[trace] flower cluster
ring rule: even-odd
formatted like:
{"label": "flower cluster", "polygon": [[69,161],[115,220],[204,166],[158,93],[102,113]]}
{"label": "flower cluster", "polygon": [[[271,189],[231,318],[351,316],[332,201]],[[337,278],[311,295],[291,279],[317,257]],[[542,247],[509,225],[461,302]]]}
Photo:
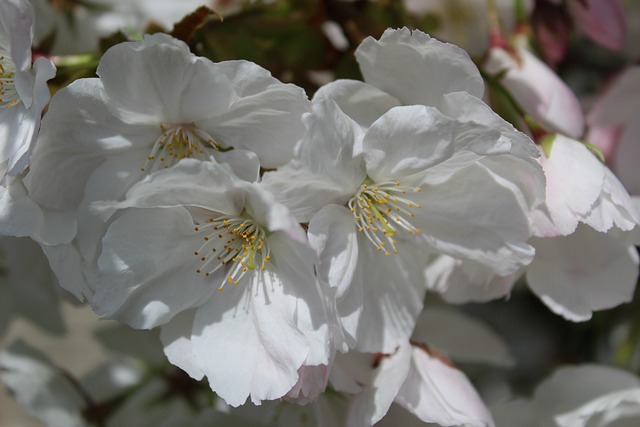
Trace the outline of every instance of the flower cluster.
{"label": "flower cluster", "polygon": [[[47,58],[31,61],[33,10],[27,0],[6,0],[0,3],[0,228],[1,269],[29,277],[20,268],[18,250],[33,250],[27,236],[39,244],[60,286],[106,319],[115,319],[135,329],[158,331],[165,358],[189,376],[166,376],[191,384],[204,379],[221,401],[197,414],[181,403],[149,414],[149,426],[176,410],[164,425],[203,425],[277,419],[325,414],[318,425],[370,426],[408,417],[441,426],[513,425],[512,403],[489,410],[467,376],[451,361],[513,366],[514,360],[500,338],[474,318],[451,309],[424,305],[437,296],[449,303],[483,302],[509,296],[521,277],[551,311],[571,321],[587,321],[595,312],[631,301],[638,277],[638,212],[626,188],[597,154],[628,142],[638,121],[609,112],[636,76],[631,69],[584,116],[578,100],[560,78],[519,41],[511,43],[494,34],[479,70],[465,50],[406,27],[363,39],[354,52],[363,80],[337,79],[322,85],[310,99],[301,87],[278,80],[266,69],[248,60],[213,61],[192,52],[192,45],[163,32],[113,44],[100,58],[95,77],[78,78],[55,92],[41,121],[55,67]],[[97,408],[91,394],[80,392],[85,385],[57,372],[45,356],[19,342],[0,355],[1,377],[24,407],[51,425],[82,425],[82,416]],[[579,382],[588,375],[567,369],[541,385],[531,402],[522,403],[534,424],[553,418],[558,425],[584,425],[630,406],[638,416],[638,378],[629,379],[635,389],[610,388],[557,411],[543,403],[573,384],[556,377],[569,376]],[[109,426],[145,407],[135,399],[166,399],[175,389],[146,379],[132,364],[120,363],[107,368],[111,397],[126,389],[132,407],[110,411]],[[511,124],[485,103],[496,93],[504,94],[520,117]],[[568,1],[566,7],[583,23],[588,2]],[[35,317],[54,331],[61,328],[59,316],[50,321]],[[25,298],[15,284],[7,300]],[[591,144],[580,140],[588,123]],[[192,408],[203,404],[185,391]],[[30,292],[49,295],[52,288]],[[41,378],[28,380],[31,370]]]}

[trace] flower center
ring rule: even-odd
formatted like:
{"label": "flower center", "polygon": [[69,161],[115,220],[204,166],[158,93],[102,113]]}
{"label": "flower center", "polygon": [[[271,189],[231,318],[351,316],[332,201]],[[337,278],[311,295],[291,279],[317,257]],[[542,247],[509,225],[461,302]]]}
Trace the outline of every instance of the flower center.
{"label": "flower center", "polygon": [[141,169],[141,172],[151,172],[163,168],[168,168],[182,159],[188,157],[203,160],[208,160],[214,151],[219,151],[219,143],[215,142],[212,137],[203,131],[195,127],[181,125],[168,129],[161,124],[162,135],[155,142],[150,153]]}
{"label": "flower center", "polygon": [[263,228],[252,220],[245,218],[222,216],[216,218],[209,218],[208,222],[196,226],[195,231],[204,234],[203,238],[204,242],[200,248],[193,253],[204,263],[195,271],[199,274],[203,272],[207,277],[226,266],[228,277],[217,290],[221,291],[226,283],[237,285],[240,279],[250,270],[255,270],[257,266],[261,272],[265,269],[265,265],[270,259],[270,252],[266,240],[266,234]]}
{"label": "flower center", "polygon": [[16,105],[19,101],[19,97],[15,85],[15,66],[11,60],[0,50],[0,109]]}
{"label": "flower center", "polygon": [[411,234],[422,231],[412,224],[411,220],[414,216],[410,209],[416,208],[420,209],[422,205],[412,201],[405,196],[409,192],[413,193],[422,191],[420,187],[403,186],[398,180],[394,182],[372,183],[373,182],[364,183],[353,198],[349,200],[348,205],[358,226],[358,231],[363,233],[375,246],[378,251],[383,251],[388,256],[392,253],[386,248],[387,242],[393,253],[398,253],[393,236],[401,229]]}

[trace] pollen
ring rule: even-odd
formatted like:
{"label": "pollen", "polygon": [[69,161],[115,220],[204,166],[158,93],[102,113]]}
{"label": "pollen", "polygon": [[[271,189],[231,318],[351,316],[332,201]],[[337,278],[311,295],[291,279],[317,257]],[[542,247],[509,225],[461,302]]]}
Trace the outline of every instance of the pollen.
{"label": "pollen", "polygon": [[18,93],[15,86],[15,73],[16,71],[15,66],[8,56],[0,55],[0,109],[12,107],[18,104],[20,100]]}
{"label": "pollen", "polygon": [[205,277],[210,277],[216,272],[222,272],[224,279],[220,284],[219,291],[228,283],[237,285],[244,276],[253,272],[263,272],[271,258],[269,248],[266,242],[266,232],[260,225],[249,219],[245,218],[226,216],[221,216],[217,218],[208,218],[206,222],[195,227],[199,233],[204,234],[203,239],[204,243],[194,253],[202,264],[197,273],[205,271]]}
{"label": "pollen", "polygon": [[150,172],[169,167],[176,163],[180,160],[187,157],[203,160],[209,160],[215,151],[219,150],[220,144],[205,132],[192,125],[167,126],[160,124],[161,135],[156,139],[144,164],[140,169],[141,172]]}
{"label": "pollen", "polygon": [[394,236],[399,232],[406,232],[411,235],[422,231],[411,222],[415,217],[413,210],[422,208],[422,205],[411,199],[411,195],[421,191],[420,187],[413,187],[404,185],[399,181],[375,183],[369,182],[363,184],[353,198],[349,200],[348,207],[352,214],[357,225],[358,231],[363,233],[375,247],[377,251],[387,256],[398,253]]}

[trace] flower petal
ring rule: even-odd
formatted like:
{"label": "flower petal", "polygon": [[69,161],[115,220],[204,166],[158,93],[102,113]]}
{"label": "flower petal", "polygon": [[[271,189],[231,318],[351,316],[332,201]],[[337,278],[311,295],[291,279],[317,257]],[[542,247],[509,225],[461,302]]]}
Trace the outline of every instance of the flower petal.
{"label": "flower petal", "polygon": [[473,386],[464,374],[439,358],[432,355],[424,349],[413,346],[410,369],[406,379],[396,398],[396,402],[425,422],[431,422],[443,426],[493,427],[494,423],[491,415]]}
{"label": "flower petal", "polygon": [[366,38],[356,50],[355,55],[366,82],[396,97],[405,105],[417,104],[438,106],[444,93],[464,91],[479,98],[483,96],[484,84],[479,72],[465,51],[451,44],[443,43],[418,30],[411,31],[406,28],[397,30],[387,29],[378,42],[371,37]]}
{"label": "flower petal", "polygon": [[614,307],[632,299],[638,277],[638,257],[634,247],[610,235],[598,232],[587,226],[581,224],[574,234],[564,237],[534,239],[533,243],[536,249],[536,257],[527,270],[527,279],[530,287],[552,311],[572,321],[585,321],[591,318],[593,311]]}
{"label": "flower petal", "polygon": [[193,219],[185,208],[167,208],[148,210],[133,210],[122,215],[111,224],[103,239],[103,251],[97,263],[100,271],[93,304],[95,312],[120,320],[135,328],[147,329],[166,323],[179,312],[199,305],[210,299],[217,287],[205,275],[195,273],[198,266],[193,254],[199,248],[201,241],[194,231]]}
{"label": "flower petal", "polygon": [[369,84],[359,81],[343,79],[331,82],[320,87],[313,97],[312,103],[316,103],[321,102],[325,99],[331,99],[338,105],[343,112],[361,126],[365,128],[369,127],[372,123],[389,110],[394,107],[402,105],[400,101],[387,93]]}
{"label": "flower petal", "polygon": [[167,323],[161,326],[160,338],[164,347],[164,352],[170,363],[185,371],[192,378],[198,381],[204,377],[204,374],[199,367],[193,350],[192,335],[193,324],[197,309],[183,310]]}

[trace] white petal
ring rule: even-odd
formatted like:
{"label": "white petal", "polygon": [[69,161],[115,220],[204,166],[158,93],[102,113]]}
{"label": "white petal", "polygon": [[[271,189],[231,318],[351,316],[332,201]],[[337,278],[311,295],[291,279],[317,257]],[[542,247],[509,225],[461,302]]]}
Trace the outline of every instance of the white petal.
{"label": "white petal", "polygon": [[417,104],[437,106],[445,93],[465,91],[479,98],[483,95],[484,85],[480,74],[466,52],[456,46],[438,41],[417,29],[412,32],[406,28],[398,30],[387,29],[378,42],[370,36],[362,42],[355,54],[366,82],[393,95],[406,105]]}
{"label": "white petal", "polygon": [[22,182],[19,178],[8,178],[6,187],[0,186],[0,234],[15,236],[28,236],[42,244],[57,244],[69,242],[73,239],[76,233],[76,219],[73,211],[59,211],[46,209],[32,200]]}
{"label": "white petal", "polygon": [[[443,163],[451,159],[455,164],[450,167],[458,168],[475,161],[482,155],[508,152],[510,147],[507,142],[499,142],[500,134],[495,130],[471,122],[465,123],[452,120],[431,107],[419,106],[403,106],[392,109],[371,125],[363,141],[364,152],[368,175],[375,181],[379,182],[404,178],[416,174],[426,174],[426,170]],[[440,171],[433,168],[430,175],[438,175]],[[431,182],[438,178],[432,177]]]}
{"label": "white petal", "polygon": [[217,162],[229,164],[236,176],[249,182],[258,182],[260,171],[260,164],[257,155],[251,151],[239,149],[233,149],[235,150],[215,152],[214,156]]}
{"label": "white petal", "polygon": [[303,248],[287,238],[284,233],[277,232],[269,236],[268,242],[273,259],[263,273],[247,274],[237,286],[228,285],[217,295],[197,310],[192,337],[193,348],[200,367],[208,378],[211,388],[232,406],[241,405],[249,395],[254,404],[283,397],[298,381],[298,370],[305,362],[313,365],[328,364],[330,350],[329,328],[320,293],[314,278],[312,260],[305,259]]}
{"label": "white petal", "polygon": [[[104,86],[107,99],[106,104],[112,114],[127,123],[155,124],[164,123],[193,123],[226,111],[235,97],[227,77],[216,71],[211,61],[191,54],[185,44],[161,33],[147,36],[142,41],[121,43],[109,49],[102,57],[97,72]],[[127,64],[127,72],[123,73],[122,64]]]}
{"label": "white petal", "polygon": [[425,422],[436,423],[442,426],[454,426],[463,425],[471,427],[486,427],[494,425],[491,415],[473,386],[463,373],[438,358],[431,355],[424,349],[413,346],[412,351],[411,367],[405,381],[396,398],[396,402]]}
{"label": "white petal", "polygon": [[422,208],[412,210],[416,217],[411,220],[413,224],[423,231],[417,235],[430,246],[438,251],[457,258],[467,259],[483,265],[498,275],[506,275],[514,273],[519,267],[530,262],[534,253],[533,248],[526,242],[529,238],[529,221],[521,206],[519,195],[507,187],[503,187],[487,169],[473,165],[458,172],[450,179],[442,184],[425,186],[421,192],[411,196],[413,201],[421,204]]}
{"label": "white petal", "polygon": [[573,321],[584,321],[590,319],[593,311],[614,307],[632,299],[638,276],[638,256],[633,247],[613,236],[595,231],[589,227],[582,225],[571,236],[542,239],[534,239],[533,243],[536,249],[536,257],[527,270],[527,279],[530,287],[553,312]]}
{"label": "white petal", "polygon": [[365,178],[366,172],[362,158],[357,152],[362,138],[362,131],[356,123],[341,111],[331,99],[314,102],[312,114],[305,116],[304,121],[307,130],[305,136],[297,146],[294,161],[275,172],[266,174],[262,182],[276,195],[279,201],[291,208],[298,219],[306,223],[312,216],[328,203],[345,204],[354,194]]}
{"label": "white petal", "polygon": [[302,405],[305,405],[317,399],[325,390],[328,382],[330,369],[329,365],[319,365],[315,366],[303,365],[298,371],[298,381],[294,387],[288,392],[284,399],[287,401]]}
{"label": "white petal", "polygon": [[166,323],[179,312],[202,304],[212,296],[217,286],[203,274],[196,274],[200,262],[194,255],[201,243],[201,239],[194,231],[194,224],[191,216],[183,207],[147,210],[134,210],[126,213],[113,222],[103,239],[103,250],[98,262],[100,273],[93,303],[96,313],[107,315],[137,328],[147,329]]}
{"label": "white petal", "polygon": [[422,309],[424,296],[426,288],[421,270],[427,261],[427,255],[419,249],[409,244],[398,241],[397,246],[399,253],[388,256],[376,250],[368,239],[359,232],[358,244],[360,271],[361,278],[356,279],[362,287],[363,307],[359,321],[356,338],[358,351],[392,353],[398,345],[409,339],[417,318]]}
{"label": "white petal", "polygon": [[85,185],[91,174],[98,166],[105,155],[122,153],[140,147],[144,147],[150,144],[162,133],[158,127],[126,125],[115,117],[106,109],[101,95],[102,87],[98,79],[80,79],[57,92],[43,121],[38,143],[32,156],[31,167],[26,184],[31,196],[39,203],[51,208],[63,210],[75,207],[82,197]]}
{"label": "white petal", "polygon": [[442,307],[427,307],[418,319],[412,337],[412,341],[432,346],[458,362],[471,363],[480,363],[506,367],[513,366],[515,361],[507,345],[503,339],[478,319],[469,316],[460,311]]}
{"label": "white petal", "polygon": [[191,159],[184,159],[170,169],[161,170],[148,176],[143,180],[135,184],[128,190],[124,201],[117,203],[111,203],[95,206],[122,209],[129,207],[148,208],[186,206],[198,207],[220,213],[235,215],[239,214],[244,204],[244,193],[236,187],[240,182],[233,174],[228,166]]}
{"label": "white petal", "polygon": [[257,65],[247,61],[226,61],[216,64],[216,69],[225,74],[239,97],[229,105],[227,111],[213,118],[210,122],[204,121],[195,123],[201,128],[208,131],[226,147],[231,146],[252,151],[257,154],[262,166],[266,168],[275,168],[285,164],[293,157],[293,147],[304,132],[304,128],[300,120],[301,116],[310,110],[310,104],[303,89],[291,84],[284,84],[272,77],[268,71]]}
{"label": "white petal", "polygon": [[312,100],[314,104],[324,99],[332,99],[340,108],[343,112],[361,126],[365,128],[369,127],[372,123],[389,110],[394,107],[402,105],[400,101],[387,93],[369,84],[359,81],[342,79],[324,85],[318,89]]}
{"label": "white petal", "polygon": [[196,312],[194,309],[183,311],[177,315],[169,322],[161,326],[160,338],[164,347],[164,352],[170,363],[182,369],[192,378],[199,381],[203,378],[204,374],[199,367],[193,350],[192,335],[193,324]]}
{"label": "white petal", "polygon": [[393,354],[382,356],[378,366],[372,371],[370,382],[364,388],[362,392],[355,397],[349,409],[347,422],[348,426],[370,426],[382,419],[389,409],[406,379],[411,365],[412,346],[407,342],[397,348]]}
{"label": "white petal", "polygon": [[605,232],[615,225],[618,229],[628,231],[634,228],[638,223],[638,214],[630,196],[620,182],[610,170],[604,167],[604,181],[602,186],[602,190],[591,211],[588,216],[583,221],[598,231]]}
{"label": "white petal", "polygon": [[[353,216],[343,207],[335,205],[328,205],[312,218],[309,224],[308,232],[310,245],[315,249],[319,257],[319,262],[316,268],[320,281],[327,284],[334,289],[335,295],[334,299],[336,312],[340,319],[340,328],[336,335],[343,335],[344,344],[339,346],[344,352],[355,344],[355,336],[363,303],[362,296],[363,287],[361,282],[353,283],[357,279],[362,280],[362,274],[358,274],[358,241]],[[337,345],[342,344],[334,337]]]}

